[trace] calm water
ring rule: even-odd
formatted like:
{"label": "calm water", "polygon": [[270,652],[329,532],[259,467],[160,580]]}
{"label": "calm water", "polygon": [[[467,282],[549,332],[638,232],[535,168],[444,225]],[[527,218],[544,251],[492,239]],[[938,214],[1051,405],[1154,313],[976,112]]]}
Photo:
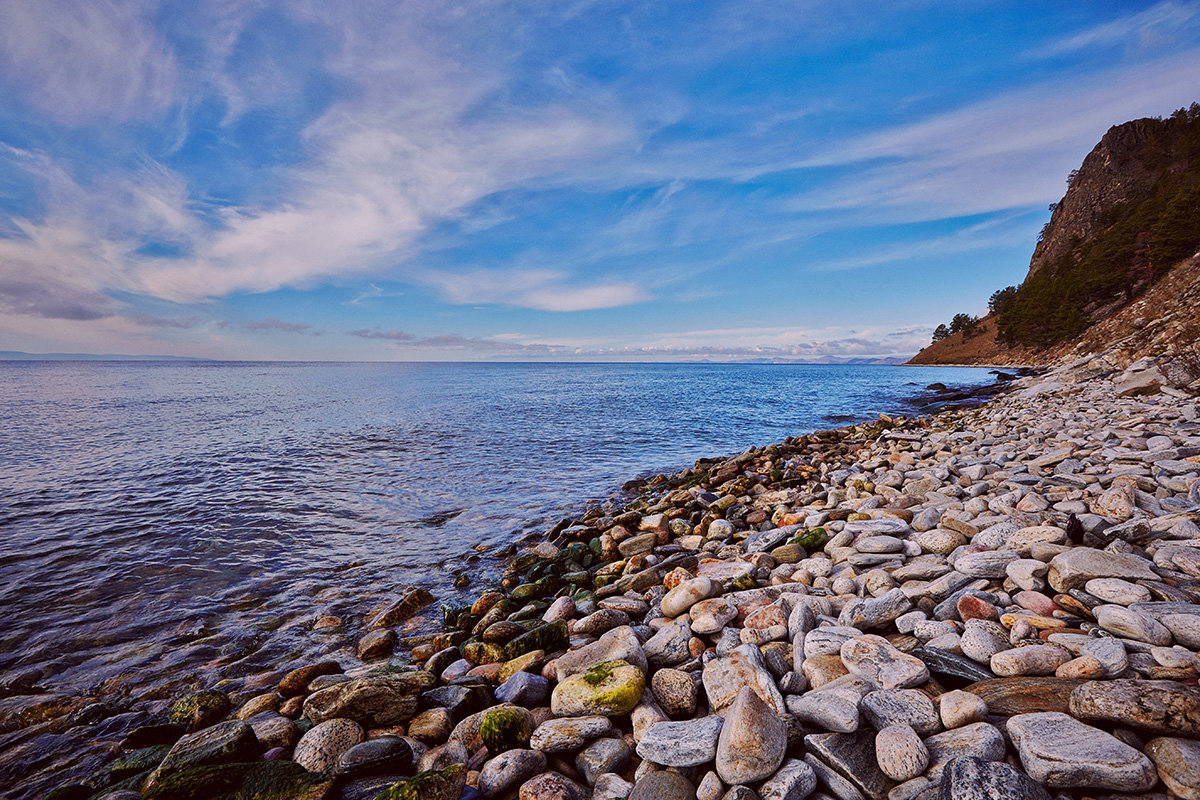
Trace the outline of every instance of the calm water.
{"label": "calm water", "polygon": [[[236,693],[273,669],[320,653],[353,654],[354,626],[324,634],[310,631],[316,616],[333,613],[351,621],[399,587],[422,582],[443,597],[452,574],[466,567],[481,575],[492,566],[486,557],[466,560],[475,544],[502,545],[609,494],[635,474],[681,469],[700,457],[732,453],[807,431],[907,408],[905,400],[930,381],[968,385],[992,380],[983,369],[840,366],[0,362],[0,671],[0,786],[86,770],[128,729],[176,693],[220,682]],[[77,709],[85,698],[103,698],[112,706],[88,725],[31,724],[43,708]],[[34,780],[2,796],[31,797],[42,780]]]}

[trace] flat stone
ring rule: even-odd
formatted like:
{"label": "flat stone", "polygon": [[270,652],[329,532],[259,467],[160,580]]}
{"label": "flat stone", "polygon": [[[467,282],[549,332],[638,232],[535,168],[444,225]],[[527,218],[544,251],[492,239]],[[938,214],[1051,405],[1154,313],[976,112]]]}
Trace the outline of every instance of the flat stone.
{"label": "flat stone", "polygon": [[242,721],[228,721],[185,735],[177,741],[146,781],[143,790],[148,791],[173,773],[187,768],[210,766],[254,760],[261,752],[261,746],[255,737],[251,726]]}
{"label": "flat stone", "polygon": [[545,771],[547,762],[544,753],[536,750],[514,749],[504,752],[492,758],[483,766],[478,779],[478,788],[487,797],[500,796],[510,789]]}
{"label": "flat stone", "polygon": [[673,767],[684,767],[695,766],[712,761],[716,754],[718,740],[724,721],[721,716],[712,715],[698,719],[675,722],[660,722],[650,725],[643,734],[636,748],[638,756],[659,765]]}
{"label": "flat stone", "polygon": [[1149,580],[1159,580],[1147,560],[1134,555],[1113,553],[1085,547],[1076,547],[1055,556],[1050,562],[1049,583],[1056,591],[1065,592],[1070,589],[1083,587],[1090,580],[1096,578],[1120,578],[1128,581]]}
{"label": "flat stone", "polygon": [[1144,752],[1153,762],[1160,778],[1172,793],[1185,800],[1200,800],[1200,742],[1189,739],[1163,737],[1151,740],[1145,745]]}
{"label": "flat stone", "polygon": [[924,662],[897,649],[880,636],[866,635],[845,642],[840,649],[840,656],[848,671],[879,688],[906,688],[922,684],[929,679],[929,672]]}
{"label": "flat stone", "polygon": [[782,762],[787,745],[786,727],[775,710],[766,704],[750,686],[744,686],[726,712],[724,725],[720,730],[715,759],[715,769],[724,782],[731,785],[750,783],[763,779],[774,774]]}
{"label": "flat stone", "polygon": [[589,785],[594,785],[599,776],[606,773],[620,771],[627,765],[632,754],[629,746],[623,738],[597,738],[576,756],[575,767]]}
{"label": "flat stone", "polygon": [[999,677],[1023,676],[1038,676],[1053,675],[1057,668],[1071,659],[1071,654],[1058,646],[1035,644],[1008,649],[993,655],[990,662],[991,671]]}
{"label": "flat stone", "polygon": [[1142,614],[1120,605],[1111,604],[1098,606],[1092,610],[1098,624],[1106,630],[1124,638],[1132,639],[1162,646],[1170,645],[1173,641],[1172,635],[1168,629],[1148,615]]}
{"label": "flat stone", "polygon": [[919,735],[926,736],[939,732],[942,728],[938,715],[930,698],[924,692],[914,689],[885,689],[870,692],[863,696],[860,704],[861,710],[873,727],[878,730],[893,725],[902,723],[911,726]]}
{"label": "flat stone", "polygon": [[423,670],[369,675],[322,689],[309,695],[304,701],[303,716],[318,724],[327,720],[339,718],[353,719],[365,728],[387,727],[408,722],[418,711],[418,695],[432,688],[436,680],[432,674]]}
{"label": "flat stone", "polygon": [[1089,640],[1080,649],[1081,655],[1088,656],[1096,659],[1104,668],[1106,677],[1115,677],[1125,671],[1128,667],[1128,657],[1126,649],[1120,640],[1114,637],[1102,637]]}
{"label": "flat stone", "polygon": [[593,800],[626,800],[632,791],[634,785],[615,773],[606,773],[597,779],[593,792]]}
{"label": "flat stone", "polygon": [[1009,677],[985,679],[967,686],[964,690],[982,698],[991,713],[1004,716],[1049,711],[1067,712],[1069,698],[1073,689],[1082,685],[1080,680],[1053,677]]}
{"label": "flat stone", "polygon": [[691,631],[699,635],[711,635],[719,632],[737,617],[737,608],[723,598],[712,598],[699,602],[691,607],[689,614]]}
{"label": "flat stone", "polygon": [[928,765],[929,757],[928,750],[916,732],[911,726],[902,723],[885,727],[878,731],[875,741],[877,763],[881,771],[891,779],[900,782],[909,780],[923,773]]}
{"label": "flat stone", "polygon": [[993,673],[989,669],[962,655],[946,650],[929,647],[915,647],[909,655],[918,659],[925,664],[929,672],[974,681],[984,680],[993,677]]}
{"label": "flat stone", "polygon": [[1109,789],[1128,792],[1148,791],[1158,779],[1154,766],[1146,756],[1108,733],[1080,722],[1068,715],[1056,711],[1015,716],[1008,720],[1007,729],[1020,755],[1023,768],[1034,779],[1054,788],[1079,787]]}
{"label": "flat stone", "polygon": [[947,800],[1050,800],[1050,796],[1043,786],[1007,764],[967,756],[957,758],[949,762],[943,771],[940,785],[941,797]]}
{"label": "flat stone", "polygon": [[561,681],[570,676],[581,673],[601,663],[614,660],[622,660],[639,668],[645,673],[648,669],[648,662],[640,641],[630,626],[614,628],[602,635],[597,641],[566,653],[554,661],[556,680]]}
{"label": "flat stone", "polygon": [[959,757],[968,756],[990,761],[1002,761],[1007,750],[1002,733],[995,727],[985,722],[977,722],[927,737],[924,741],[929,752],[930,768],[942,766]]}
{"label": "flat stone", "polygon": [[678,665],[692,658],[689,648],[692,633],[689,620],[683,619],[666,625],[645,642],[643,648],[649,666],[654,669]]}
{"label": "flat stone", "polygon": [[872,800],[883,800],[894,784],[879,768],[876,758],[873,733],[869,731],[860,731],[856,733],[811,734],[804,737],[804,742],[808,750],[850,782],[859,791]]}
{"label": "flat stone", "polygon": [[1069,711],[1073,717],[1091,722],[1124,725],[1163,735],[1200,736],[1200,688],[1183,685],[1173,681],[1117,679],[1113,680],[1087,682],[1075,688],[1070,694]]}
{"label": "flat stone", "polygon": [[956,571],[974,578],[1000,579],[1006,577],[1006,569],[1008,564],[1020,558],[1017,552],[1009,550],[993,550],[966,554],[961,556],[954,561],[954,567]]}
{"label": "flat stone", "polygon": [[1096,578],[1087,581],[1084,587],[1086,592],[1106,602],[1126,606],[1139,602],[1146,602],[1151,600],[1151,591],[1143,586],[1118,578]]}
{"label": "flat stone", "polygon": [[702,680],[712,713],[721,713],[732,704],[743,686],[749,686],[771,707],[778,713],[784,713],[786,708],[783,698],[776,685],[775,680],[767,668],[760,650],[752,645],[744,644],[735,648],[728,656],[715,658],[705,665],[702,675]]}
{"label": "flat stone", "polygon": [[591,791],[566,777],[554,771],[546,771],[528,780],[520,786],[518,796],[520,800],[590,800],[592,796]]}
{"label": "flat stone", "polygon": [[544,752],[555,753],[580,749],[588,741],[602,735],[611,729],[611,723],[608,718],[601,716],[582,716],[547,720],[535,728],[530,739],[530,747]]}
{"label": "flat stone", "polygon": [[787,759],[775,774],[761,785],[757,791],[761,800],[803,800],[816,789],[817,778],[811,766],[807,763],[798,759]]}
{"label": "flat stone", "polygon": [[1010,648],[1007,631],[1003,626],[988,620],[977,619],[968,621],[961,636],[959,645],[964,655],[981,664],[989,664],[992,657],[996,654]]}
{"label": "flat stone", "polygon": [[629,800],[695,800],[695,786],[685,777],[677,773],[665,771],[657,771],[647,773],[637,780],[632,791],[629,796]]}
{"label": "flat stone", "polygon": [[[1169,630],[1177,643],[1195,651],[1200,649],[1200,614],[1188,614],[1173,613],[1160,616],[1157,621]],[[1199,480],[1196,485],[1200,485]]]}
{"label": "flat stone", "polygon": [[586,716],[590,715],[619,716],[630,712],[639,703],[645,687],[645,676],[641,669],[620,660],[614,660],[597,665],[582,673],[572,675],[558,683],[551,694],[551,708],[557,716]]}
{"label": "flat stone", "polygon": [[541,676],[522,671],[514,674],[494,690],[495,698],[501,702],[514,704],[529,708],[545,705],[549,698],[551,689],[549,680]]}

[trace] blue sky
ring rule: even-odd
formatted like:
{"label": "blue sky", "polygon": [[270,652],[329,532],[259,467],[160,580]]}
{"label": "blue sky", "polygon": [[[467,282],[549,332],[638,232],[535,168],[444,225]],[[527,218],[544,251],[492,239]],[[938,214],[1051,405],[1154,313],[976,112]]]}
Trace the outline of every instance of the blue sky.
{"label": "blue sky", "polygon": [[1200,101],[1200,2],[839,2],[527,0],[378,2],[0,0],[0,350],[174,354],[222,358],[417,360],[472,359],[821,360],[913,354],[956,311],[980,312],[992,290],[1022,280],[1038,231],[1076,166],[1110,125]]}

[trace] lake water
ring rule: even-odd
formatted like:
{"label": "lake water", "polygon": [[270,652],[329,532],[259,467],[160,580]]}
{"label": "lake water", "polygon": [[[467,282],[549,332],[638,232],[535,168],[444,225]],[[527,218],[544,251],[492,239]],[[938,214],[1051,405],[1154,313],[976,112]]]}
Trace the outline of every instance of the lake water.
{"label": "lake water", "polygon": [[[328,613],[352,620],[400,588],[420,583],[445,598],[454,574],[468,569],[478,587],[494,565],[475,545],[500,546],[617,492],[623,482],[640,474],[680,470],[701,457],[730,454],[800,433],[911,409],[907,402],[928,383],[977,384],[992,381],[984,369],[862,366],[547,364],[331,364],[176,362],[0,362],[0,678],[0,783],[7,799],[28,797],[98,764],[127,728],[145,721],[175,694],[220,683],[234,691],[281,666],[325,653],[352,655],[355,629],[313,633],[313,620]],[[80,714],[82,705],[102,698],[110,707]],[[67,711],[89,724],[69,725]]]}

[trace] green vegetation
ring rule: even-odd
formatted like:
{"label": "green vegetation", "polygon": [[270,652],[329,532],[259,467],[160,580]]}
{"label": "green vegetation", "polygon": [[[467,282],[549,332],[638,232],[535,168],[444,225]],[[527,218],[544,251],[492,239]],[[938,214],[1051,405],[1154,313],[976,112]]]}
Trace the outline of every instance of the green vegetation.
{"label": "green vegetation", "polygon": [[1140,157],[1145,167],[1160,174],[1150,193],[1144,200],[1118,204],[1101,216],[1095,233],[1087,240],[1074,239],[1063,254],[1028,277],[1022,285],[998,290],[988,303],[998,322],[997,340],[1004,344],[1044,348],[1079,335],[1089,326],[1094,312],[1106,306],[1129,303],[1177,262],[1194,254],[1200,244],[1200,105],[1193,103],[1189,109],[1180,109],[1166,119],[1152,120],[1150,137]]}
{"label": "green vegetation", "polygon": [[933,341],[938,341],[958,333],[964,333],[964,338],[970,338],[977,332],[978,318],[964,313],[954,315],[949,325],[941,324],[934,330]]}

